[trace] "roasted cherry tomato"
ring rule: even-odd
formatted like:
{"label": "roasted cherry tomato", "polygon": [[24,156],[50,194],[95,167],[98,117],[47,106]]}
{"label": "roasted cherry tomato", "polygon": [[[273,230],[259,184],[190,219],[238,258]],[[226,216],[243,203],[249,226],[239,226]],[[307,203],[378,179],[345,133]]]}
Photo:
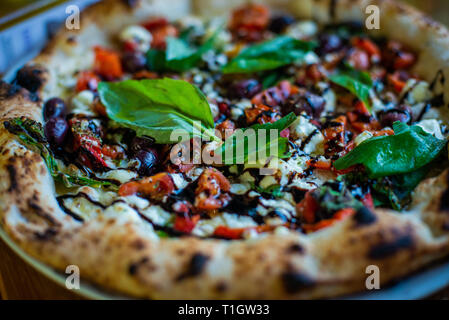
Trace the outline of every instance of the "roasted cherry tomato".
{"label": "roasted cherry tomato", "polygon": [[95,53],[94,70],[99,75],[111,80],[120,78],[123,74],[120,56],[115,52],[111,50],[96,46],[94,49]]}

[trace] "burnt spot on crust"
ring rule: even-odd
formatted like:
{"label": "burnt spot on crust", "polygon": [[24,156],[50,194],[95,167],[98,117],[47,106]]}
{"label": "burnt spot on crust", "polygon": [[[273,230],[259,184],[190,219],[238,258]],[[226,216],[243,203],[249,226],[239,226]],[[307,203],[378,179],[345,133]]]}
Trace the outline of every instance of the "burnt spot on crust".
{"label": "burnt spot on crust", "polygon": [[133,8],[137,7],[140,1],[141,0],[122,0],[123,3],[130,8]]}
{"label": "burnt spot on crust", "polygon": [[200,253],[195,253],[192,257],[187,267],[187,270],[181,274],[176,278],[177,281],[181,281],[187,278],[194,277],[200,275],[203,271],[210,257]]}
{"label": "burnt spot on crust", "polygon": [[135,240],[131,242],[131,247],[137,250],[141,250],[145,249],[146,245],[144,241],[143,240],[138,238],[138,239]]}
{"label": "burnt spot on crust", "polygon": [[56,226],[60,226],[60,223],[52,216],[45,210],[39,205],[39,200],[36,195],[33,195],[33,198],[28,200],[27,202],[28,206],[35,214],[44,219],[51,225]]}
{"label": "burnt spot on crust", "polygon": [[299,292],[301,290],[308,288],[313,287],[316,283],[312,278],[302,273],[298,272],[284,272],[281,277],[283,285],[286,291],[286,292],[291,294]]}
{"label": "burnt spot on crust", "polygon": [[295,243],[287,247],[287,253],[294,254],[304,254],[305,250],[304,247],[299,244]]}
{"label": "burnt spot on crust", "polygon": [[369,251],[368,257],[372,259],[381,259],[389,257],[404,249],[412,248],[414,245],[414,241],[412,235],[405,235],[399,237],[392,241],[389,241],[374,245]]}
{"label": "burnt spot on crust", "polygon": [[10,186],[8,190],[10,192],[16,191],[18,187],[17,180],[17,172],[14,165],[12,164],[5,165],[8,172],[10,181]]}
{"label": "burnt spot on crust", "polygon": [[217,292],[221,293],[225,292],[228,288],[228,285],[224,282],[220,282],[216,284],[215,289]]}
{"label": "burnt spot on crust", "polygon": [[50,227],[50,228],[45,229],[45,231],[41,232],[38,231],[34,233],[34,235],[37,240],[44,241],[50,240],[56,236],[58,232],[56,228],[54,228]]}
{"label": "burnt spot on crust", "polygon": [[66,43],[69,44],[73,45],[77,43],[77,37],[74,35],[69,35],[66,40]]}
{"label": "burnt spot on crust", "polygon": [[358,210],[357,211],[353,217],[356,223],[356,226],[364,226],[372,224],[377,220],[376,216],[372,211],[365,207],[363,207]]}
{"label": "burnt spot on crust", "polygon": [[140,266],[149,262],[149,258],[147,257],[145,257],[141,259],[137,262],[131,264],[128,269],[128,273],[131,275],[135,275],[137,273],[138,269]]}
{"label": "burnt spot on crust", "polygon": [[10,84],[4,81],[0,80],[0,98],[1,100],[5,100],[13,98],[18,95],[22,96],[32,102],[37,102],[39,101],[39,97],[35,94],[30,92],[19,85],[15,84]]}
{"label": "burnt spot on crust", "polygon": [[[442,211],[449,212],[449,188],[448,188],[442,193],[440,203],[440,210]],[[449,186],[449,173],[446,178],[447,185]]]}
{"label": "burnt spot on crust", "polygon": [[32,66],[25,66],[18,71],[15,78],[14,83],[28,90],[33,93],[36,93],[42,86],[46,80],[46,76],[47,70],[41,66],[34,65]]}
{"label": "burnt spot on crust", "polygon": [[442,229],[445,231],[449,231],[449,222],[447,222],[443,224]]}

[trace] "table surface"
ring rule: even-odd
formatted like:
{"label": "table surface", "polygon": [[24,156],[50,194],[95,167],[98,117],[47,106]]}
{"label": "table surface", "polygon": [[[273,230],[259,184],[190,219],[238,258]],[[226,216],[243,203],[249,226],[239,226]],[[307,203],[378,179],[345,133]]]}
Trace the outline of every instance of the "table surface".
{"label": "table surface", "polygon": [[[63,299],[83,299],[75,293],[61,287],[41,274],[18,257],[4,242],[0,240],[0,255],[1,259],[0,268],[0,299],[52,299],[56,300]],[[449,287],[429,297],[429,299],[439,299],[449,300]]]}

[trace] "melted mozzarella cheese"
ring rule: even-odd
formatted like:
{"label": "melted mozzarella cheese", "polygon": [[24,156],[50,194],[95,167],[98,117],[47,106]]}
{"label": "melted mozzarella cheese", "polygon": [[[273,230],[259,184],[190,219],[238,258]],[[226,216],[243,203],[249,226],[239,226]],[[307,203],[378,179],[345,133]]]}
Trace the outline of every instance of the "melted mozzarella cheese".
{"label": "melted mozzarella cheese", "polygon": [[230,191],[231,193],[240,195],[244,194],[249,191],[251,187],[249,184],[245,183],[238,183],[236,184],[231,184],[231,188]]}
{"label": "melted mozzarella cheese", "polygon": [[251,217],[228,213],[222,213],[224,214],[215,217],[211,219],[200,220],[192,231],[192,234],[199,236],[208,236],[212,235],[215,229],[219,226],[226,226],[230,228],[246,228],[258,226],[255,222]]}
{"label": "melted mozzarella cheese", "polygon": [[163,209],[163,208],[157,205],[153,205],[143,210],[141,210],[140,213],[150,220],[155,224],[160,226],[164,226],[168,224],[173,218],[171,214]]}
{"label": "melted mozzarella cheese", "polygon": [[85,90],[80,92],[72,98],[71,103],[72,107],[71,111],[75,114],[83,114],[89,116],[96,116],[96,113],[93,111],[92,106],[94,99],[94,93],[89,90]]}
{"label": "melted mozzarella cheese", "polygon": [[439,122],[435,119],[425,119],[416,124],[421,127],[424,131],[433,135],[437,138],[442,140],[444,139]]}
{"label": "melted mozzarella cheese", "polygon": [[138,25],[132,25],[127,27],[121,32],[119,36],[120,40],[124,42],[129,41],[133,42],[137,44],[137,50],[141,52],[146,53],[150,48],[150,44],[153,38],[151,33],[143,27]]}
{"label": "melted mozzarella cheese", "polygon": [[170,174],[177,189],[180,190],[185,188],[189,183],[188,181],[184,179],[183,174],[179,173],[177,174]]}
{"label": "melted mozzarella cheese", "polygon": [[82,196],[71,198],[71,197],[63,199],[63,205],[71,212],[79,216],[85,220],[88,220],[97,216],[101,215],[103,211],[102,207],[95,204]]}
{"label": "melted mozzarella cheese", "polygon": [[291,125],[290,128],[291,134],[293,138],[298,140],[302,140],[306,138],[316,130],[317,130],[317,127],[311,123],[307,117],[301,114]]}
{"label": "melted mozzarella cheese", "polygon": [[136,172],[130,170],[122,169],[114,169],[116,170],[112,170],[101,173],[97,173],[96,175],[98,178],[105,179],[109,179],[118,181],[123,184],[137,177],[138,176]]}
{"label": "melted mozzarella cheese", "polygon": [[298,22],[291,25],[287,28],[286,33],[294,38],[298,39],[300,40],[309,38],[315,35],[318,31],[318,26],[315,22],[311,21],[300,21],[302,22]]}

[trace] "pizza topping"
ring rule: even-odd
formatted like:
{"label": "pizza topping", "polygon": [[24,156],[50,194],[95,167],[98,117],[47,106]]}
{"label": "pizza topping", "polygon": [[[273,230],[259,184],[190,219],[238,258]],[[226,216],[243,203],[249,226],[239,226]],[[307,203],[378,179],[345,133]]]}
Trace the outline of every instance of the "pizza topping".
{"label": "pizza topping", "polygon": [[184,81],[165,78],[153,80],[129,80],[113,83],[102,82],[99,87],[99,94],[102,102],[105,106],[109,117],[122,125],[135,130],[141,135],[151,136],[158,143],[172,143],[179,140],[178,134],[171,138],[171,134],[176,134],[175,129],[183,129],[192,135],[186,137],[182,136],[181,140],[185,140],[192,136],[201,136],[205,133],[215,140],[219,139],[212,132],[214,123],[208,102],[202,93],[195,87]]}
{"label": "pizza topping", "polygon": [[395,122],[393,126],[395,134],[391,136],[381,136],[372,138],[365,141],[344,157],[337,160],[334,164],[335,168],[339,170],[348,168],[353,165],[358,164],[363,164],[367,170],[370,177],[379,177],[411,172],[417,170],[430,162],[437,157],[446,144],[446,141],[438,139],[426,132],[420,127],[415,125],[410,127],[403,123],[399,122]]}
{"label": "pizza topping", "polygon": [[363,72],[359,72],[353,69],[348,69],[347,71],[331,76],[330,80],[335,83],[345,88],[358,97],[364,104],[368,111],[372,110],[371,109],[370,96],[370,91],[373,84],[369,74]]}
{"label": "pizza topping", "polygon": [[59,147],[63,146],[66,137],[68,132],[69,127],[66,120],[58,117],[59,118],[52,118],[46,122],[44,129],[47,140],[51,145],[55,147]]}
{"label": "pizza topping", "polygon": [[212,168],[204,170],[198,180],[198,186],[195,192],[196,196],[194,205],[196,209],[200,210],[209,211],[219,209],[224,207],[230,202],[230,197],[228,193],[226,193],[230,191],[230,184],[228,180],[224,177],[222,173],[215,169]]}
{"label": "pizza topping", "polygon": [[258,4],[251,4],[251,3],[236,9],[232,12],[231,19],[229,25],[229,29],[233,31],[234,35],[237,39],[241,39],[247,41],[255,41],[260,40],[263,36],[262,32],[266,29],[269,23],[270,19],[270,14],[269,10],[266,6]]}
{"label": "pizza topping", "polygon": [[90,177],[80,174],[73,174],[69,172],[63,172],[61,163],[54,157],[45,137],[41,124],[30,119],[22,118],[15,118],[4,122],[5,128],[10,132],[17,135],[22,142],[38,149],[51,174],[54,179],[63,183],[68,187],[72,187],[78,185],[84,185],[96,187],[113,187],[112,183],[108,181],[102,181],[94,177]]}
{"label": "pizza topping", "polygon": [[273,32],[276,33],[280,33],[284,31],[289,26],[295,22],[295,20],[292,16],[286,15],[280,15],[272,18],[271,17],[270,23],[268,29]]}
{"label": "pizza topping", "polygon": [[132,52],[133,51],[137,51],[143,53],[147,52],[150,48],[150,45],[153,39],[152,34],[143,27],[138,25],[132,25],[127,27],[120,33],[119,38],[123,42],[124,50]]}
{"label": "pizza topping", "polygon": [[402,44],[396,41],[390,40],[383,49],[382,54],[382,59],[386,66],[394,70],[407,69],[411,67],[416,61],[416,56],[411,52],[404,48]]}
{"label": "pizza topping", "polygon": [[64,118],[66,113],[66,107],[65,102],[61,99],[56,97],[48,100],[47,101],[44,105],[43,110],[44,117],[44,121],[47,121],[52,118],[57,118],[59,117]]}
{"label": "pizza topping", "polygon": [[142,195],[144,197],[148,197],[152,199],[159,200],[168,195],[172,193],[175,189],[172,177],[168,173],[162,172],[153,176],[143,179],[139,181],[134,181],[123,184],[120,188],[118,192],[120,196],[128,196],[136,194]]}
{"label": "pizza topping", "polygon": [[275,69],[295,62],[304,57],[307,52],[313,50],[315,46],[315,43],[301,41],[288,36],[280,36],[262,43],[250,46],[244,49],[221,70],[226,74],[243,73],[250,73],[267,70]]}
{"label": "pizza topping", "polygon": [[99,75],[107,79],[112,80],[119,78],[123,75],[123,72],[119,55],[115,52],[98,46],[94,48],[95,54],[94,71]]}
{"label": "pizza topping", "polygon": [[146,62],[146,58],[144,54],[139,52],[125,52],[123,55],[121,60],[122,62],[123,67],[126,72],[135,73],[144,69],[145,69]]}
{"label": "pizza topping", "polygon": [[151,19],[143,24],[144,28],[151,32],[152,38],[151,47],[158,49],[165,49],[166,45],[166,41],[167,37],[177,37],[179,32],[176,27],[171,24],[165,18],[161,17],[159,18],[155,18]]}
{"label": "pizza topping", "polygon": [[78,79],[76,85],[76,90],[77,92],[81,92],[85,90],[96,91],[98,86],[98,84],[101,80],[97,74],[91,71],[83,71],[78,75]]}

